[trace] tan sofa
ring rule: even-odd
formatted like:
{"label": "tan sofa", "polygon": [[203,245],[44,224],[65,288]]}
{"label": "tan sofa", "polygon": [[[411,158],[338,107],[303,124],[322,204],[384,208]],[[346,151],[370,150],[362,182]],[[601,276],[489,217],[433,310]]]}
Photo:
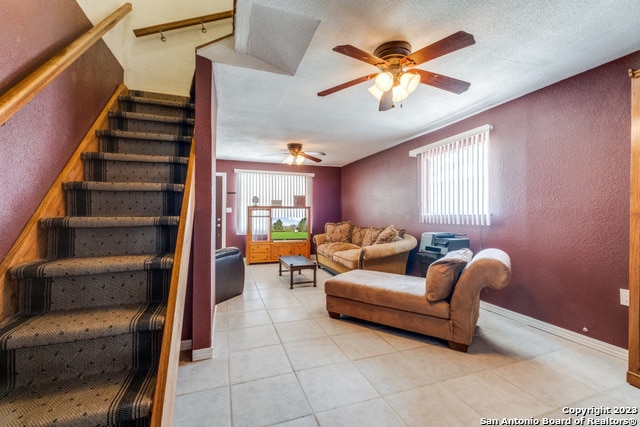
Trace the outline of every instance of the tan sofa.
{"label": "tan sofa", "polygon": [[393,226],[382,228],[357,226],[348,221],[337,223],[325,223],[325,233],[314,235],[313,239],[316,246],[316,256],[319,267],[327,269],[335,273],[341,273],[356,269],[380,271],[401,274],[405,274],[409,252],[418,245],[416,238]]}
{"label": "tan sofa", "polygon": [[372,271],[355,270],[334,276],[325,282],[326,308],[331,318],[338,318],[344,315],[428,335],[448,341],[450,348],[466,352],[473,338],[479,314],[480,292],[485,287],[500,289],[509,283],[511,276],[510,257],[500,249],[484,249],[471,259],[471,251],[465,249],[460,251],[453,251],[430,266],[426,278]]}

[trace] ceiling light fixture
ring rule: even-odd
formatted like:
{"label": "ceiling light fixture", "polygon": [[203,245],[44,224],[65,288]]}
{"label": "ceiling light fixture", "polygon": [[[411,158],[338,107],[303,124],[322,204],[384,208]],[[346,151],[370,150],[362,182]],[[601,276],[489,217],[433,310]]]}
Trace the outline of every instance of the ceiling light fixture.
{"label": "ceiling light fixture", "polygon": [[299,165],[303,163],[304,161],[304,157],[300,155],[294,155],[291,154],[287,155],[284,161],[287,165],[292,165],[294,164]]}

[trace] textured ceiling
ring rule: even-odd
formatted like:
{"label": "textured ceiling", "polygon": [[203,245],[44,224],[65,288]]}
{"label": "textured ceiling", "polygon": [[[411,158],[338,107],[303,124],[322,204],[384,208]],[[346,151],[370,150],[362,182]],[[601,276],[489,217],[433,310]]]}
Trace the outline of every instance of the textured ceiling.
{"label": "textured ceiling", "polygon": [[[281,151],[288,142],[302,142],[304,151],[325,152],[322,166],[342,166],[423,134],[595,67],[640,49],[640,2],[633,0],[608,1],[594,0],[521,1],[475,0],[453,2],[449,0],[349,0],[314,1],[310,0],[237,0],[235,37],[202,48],[197,53],[214,61],[214,76],[218,101],[217,158],[265,162],[281,162]],[[459,95],[421,84],[400,106],[384,112],[378,112],[378,102],[367,90],[371,82],[362,83],[324,97],[317,97],[317,92],[377,71],[375,67],[332,51],[333,46],[349,44],[371,53],[382,43],[393,40],[407,40],[415,51],[461,30],[473,34],[476,44],[417,66],[423,69],[471,82],[470,90]]]}

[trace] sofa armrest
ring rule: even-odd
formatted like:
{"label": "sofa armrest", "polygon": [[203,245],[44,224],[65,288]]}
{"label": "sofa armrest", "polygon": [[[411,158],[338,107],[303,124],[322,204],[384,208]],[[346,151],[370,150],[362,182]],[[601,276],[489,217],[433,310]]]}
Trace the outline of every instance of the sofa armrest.
{"label": "sofa armrest", "polygon": [[324,234],[315,234],[317,235],[313,235],[313,240],[316,246],[316,247],[320,245],[325,243],[326,239],[326,235]]}
{"label": "sofa armrest", "polygon": [[511,277],[511,264],[509,256],[503,250],[491,248],[480,251],[465,268],[455,286],[451,297],[450,308],[450,316],[454,326],[454,337],[453,341],[468,344],[473,336],[479,314],[480,292],[486,287],[501,289],[509,284]]}
{"label": "sofa armrest", "polygon": [[362,248],[362,259],[367,260],[383,258],[411,251],[411,250],[417,246],[417,239],[410,235],[406,234],[402,240],[386,243],[367,246]]}

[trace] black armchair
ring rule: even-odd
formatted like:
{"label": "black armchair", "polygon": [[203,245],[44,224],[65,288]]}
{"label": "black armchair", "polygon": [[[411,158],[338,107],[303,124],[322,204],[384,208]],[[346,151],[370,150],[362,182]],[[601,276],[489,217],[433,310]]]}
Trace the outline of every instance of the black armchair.
{"label": "black armchair", "polygon": [[245,273],[245,266],[244,261],[239,249],[234,247],[228,247],[216,250],[215,273],[215,303],[217,304],[243,293]]}

